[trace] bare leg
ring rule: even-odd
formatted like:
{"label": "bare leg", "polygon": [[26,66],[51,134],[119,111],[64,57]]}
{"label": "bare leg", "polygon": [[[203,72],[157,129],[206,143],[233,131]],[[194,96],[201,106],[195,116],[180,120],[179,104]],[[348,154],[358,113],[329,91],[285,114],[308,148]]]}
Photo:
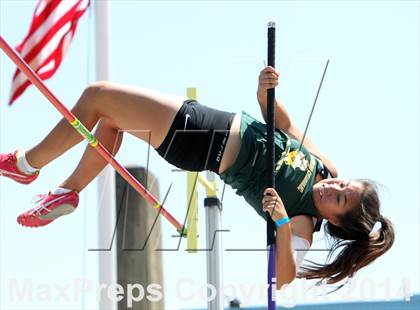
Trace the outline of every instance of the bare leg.
{"label": "bare leg", "polygon": [[[75,129],[63,118],[46,137],[42,141],[42,142],[26,152],[26,158],[32,167],[40,169],[47,164],[84,139],[82,137]],[[87,102],[92,102],[100,88],[98,87],[88,87],[83,93],[74,107],[71,112],[91,131],[99,120],[99,116],[93,107],[93,104],[87,104]]]}
{"label": "bare leg", "polygon": [[[158,147],[163,141],[177,112],[182,105],[184,97],[171,96],[145,89],[104,82],[98,82],[85,90],[72,111],[79,120],[90,130],[95,126],[99,119],[104,118],[115,129],[119,129],[123,131],[129,131],[135,136],[148,142],[150,134],[146,131],[151,131],[150,143],[154,148]],[[83,139],[63,118],[40,144],[26,152],[26,156],[29,163],[36,168],[41,168],[62,154]],[[115,131],[108,128],[103,130],[103,134],[112,151],[115,139]],[[86,165],[86,169],[81,173],[77,172],[77,175],[86,174],[87,179],[103,170],[92,166]],[[72,179],[76,188],[82,186],[87,182]],[[88,150],[82,158],[91,160],[93,153]],[[108,138],[109,133],[112,137]]]}
{"label": "bare leg", "polygon": [[[76,169],[59,187],[70,189],[79,192],[83,190],[102,170],[108,163],[101,157],[98,152],[88,145]],[[105,148],[114,155],[117,153],[121,145],[123,136],[123,132],[118,130],[112,123],[105,119],[101,119],[97,129],[95,135]]]}

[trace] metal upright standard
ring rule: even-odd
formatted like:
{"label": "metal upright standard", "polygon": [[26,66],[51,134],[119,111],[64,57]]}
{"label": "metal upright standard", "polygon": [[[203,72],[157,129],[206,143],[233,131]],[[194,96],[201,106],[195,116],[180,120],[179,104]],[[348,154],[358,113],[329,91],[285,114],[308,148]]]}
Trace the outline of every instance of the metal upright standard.
{"label": "metal upright standard", "polygon": [[[195,172],[187,172],[190,185],[195,180],[195,185],[189,193],[188,198],[189,204],[188,208],[189,212],[197,208],[197,185],[200,184],[206,189],[206,197],[204,201],[206,224],[206,253],[207,281],[208,287],[207,291],[208,305],[208,309],[213,310],[224,310],[223,299],[223,256],[222,233],[222,204],[217,195],[217,185],[215,181],[215,174],[211,172],[207,172],[207,179]],[[195,239],[190,244],[197,246],[196,235],[189,235],[193,230],[188,229],[187,238]],[[188,251],[191,253],[196,253],[198,248],[190,248],[189,246]],[[197,214],[192,220],[197,221]],[[188,227],[190,228],[192,224],[189,222]]]}
{"label": "metal upright standard", "polygon": [[217,196],[216,188],[215,175],[213,172],[207,172],[207,181],[213,186],[210,188],[206,188],[207,196],[204,201],[206,217],[206,246],[207,254],[206,258],[207,266],[207,277],[210,288],[208,288],[208,309],[213,310],[219,310],[223,309],[223,297],[222,293],[223,283],[223,261],[222,257],[223,251],[221,229],[222,231],[221,215],[222,217],[222,206],[221,202]]}

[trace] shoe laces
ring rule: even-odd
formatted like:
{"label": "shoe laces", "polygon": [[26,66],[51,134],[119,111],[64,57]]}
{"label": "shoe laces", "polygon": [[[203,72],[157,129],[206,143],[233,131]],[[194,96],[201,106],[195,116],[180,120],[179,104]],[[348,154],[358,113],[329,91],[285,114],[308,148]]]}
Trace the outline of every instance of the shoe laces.
{"label": "shoe laces", "polygon": [[[44,199],[49,195],[52,193],[48,193],[50,194],[40,194],[33,197],[31,201],[32,204],[36,204],[43,200]],[[37,215],[40,215],[42,210],[44,210],[48,212],[51,212],[51,210],[50,210],[42,204],[41,203],[38,207],[33,210]]]}

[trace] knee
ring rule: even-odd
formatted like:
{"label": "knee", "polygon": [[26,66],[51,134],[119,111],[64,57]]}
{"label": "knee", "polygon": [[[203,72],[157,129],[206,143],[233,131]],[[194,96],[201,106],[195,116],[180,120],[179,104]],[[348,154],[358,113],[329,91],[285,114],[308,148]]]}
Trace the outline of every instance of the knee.
{"label": "knee", "polygon": [[98,101],[98,97],[102,94],[108,89],[110,88],[110,83],[106,81],[99,81],[91,84],[87,87],[85,89],[78,103],[78,106],[89,107],[94,107],[96,102]]}
{"label": "knee", "polygon": [[98,81],[91,84],[87,87],[85,88],[84,93],[83,95],[89,99],[93,99],[99,95],[101,93],[110,88],[110,83],[106,81]]}

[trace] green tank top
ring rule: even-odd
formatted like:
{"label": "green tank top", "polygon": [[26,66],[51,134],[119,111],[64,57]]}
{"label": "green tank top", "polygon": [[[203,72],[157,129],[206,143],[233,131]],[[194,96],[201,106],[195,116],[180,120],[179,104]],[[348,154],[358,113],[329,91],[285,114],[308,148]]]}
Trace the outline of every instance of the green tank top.
{"label": "green tank top", "polygon": [[[315,177],[320,166],[319,161],[302,146],[298,153],[300,142],[290,138],[284,132],[276,130],[274,137],[276,169],[275,170],[275,180],[276,190],[280,196],[286,209],[287,213],[290,218],[297,215],[309,215],[316,218],[317,214],[312,198],[312,188],[315,182]],[[262,211],[262,204],[263,192],[267,186],[266,161],[266,125],[255,119],[245,112],[242,112],[240,129],[241,147],[235,163],[224,172],[220,176],[223,181],[234,189],[238,195],[243,196],[246,200],[260,216],[266,219],[267,217],[266,213]]]}

